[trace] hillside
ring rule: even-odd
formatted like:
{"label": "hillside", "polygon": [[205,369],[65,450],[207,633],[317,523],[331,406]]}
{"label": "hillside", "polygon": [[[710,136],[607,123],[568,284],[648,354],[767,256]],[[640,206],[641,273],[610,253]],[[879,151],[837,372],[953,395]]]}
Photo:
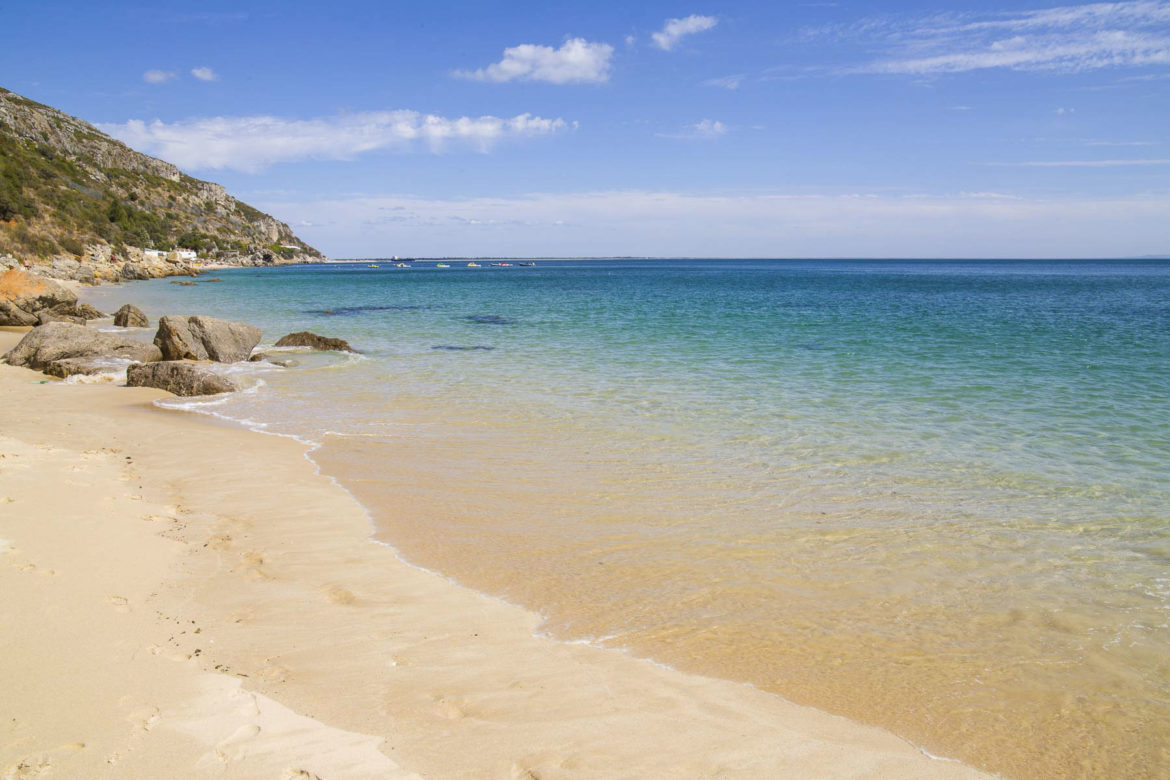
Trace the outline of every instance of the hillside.
{"label": "hillside", "polygon": [[261,265],[319,261],[321,253],[297,238],[288,225],[228,195],[222,186],[190,177],[171,164],[135,151],[83,121],[0,87],[0,266],[19,261],[49,275],[84,279],[159,276],[190,272],[190,253],[174,250],[195,250],[198,261],[234,265]]}

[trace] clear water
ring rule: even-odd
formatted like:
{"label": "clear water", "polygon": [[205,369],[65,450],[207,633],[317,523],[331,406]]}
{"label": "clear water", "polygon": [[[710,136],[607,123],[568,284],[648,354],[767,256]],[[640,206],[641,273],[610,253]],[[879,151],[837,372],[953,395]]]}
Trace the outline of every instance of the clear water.
{"label": "clear water", "polygon": [[302,328],[349,340],[363,355],[287,353],[300,364],[289,369],[239,368],[254,389],[200,409],[322,444],[313,457],[371,509],[380,535],[411,560],[543,613],[550,635],[620,647],[688,670],[750,682],[787,698],[888,728],[931,751],[1016,777],[1154,777],[1170,771],[1170,264],[1159,262],[544,261],[531,268],[321,266],[220,272],[222,282],[183,287],[161,280],[93,291],[99,307],[135,301],[153,318],[164,313],[203,313],[256,323],[268,342]]}

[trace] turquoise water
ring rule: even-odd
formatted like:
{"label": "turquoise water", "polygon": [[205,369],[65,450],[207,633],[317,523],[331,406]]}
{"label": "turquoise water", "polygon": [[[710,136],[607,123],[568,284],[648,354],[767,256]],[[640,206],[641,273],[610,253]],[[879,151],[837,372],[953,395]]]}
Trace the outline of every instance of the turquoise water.
{"label": "turquoise water", "polygon": [[930,750],[1015,776],[1158,776],[1170,766],[1170,269],[1165,262],[632,260],[538,262],[535,268],[334,265],[218,272],[223,282],[181,287],[164,280],[93,291],[99,308],[134,301],[150,314],[203,313],[257,323],[269,344],[285,332],[305,329],[351,341],[362,356],[279,354],[301,362],[292,368],[237,367],[251,390],[208,405],[176,403],[319,443],[313,457],[370,508],[380,533],[409,559],[542,612],[549,634],[619,647],[694,671],[747,681],[795,700],[890,728]]}

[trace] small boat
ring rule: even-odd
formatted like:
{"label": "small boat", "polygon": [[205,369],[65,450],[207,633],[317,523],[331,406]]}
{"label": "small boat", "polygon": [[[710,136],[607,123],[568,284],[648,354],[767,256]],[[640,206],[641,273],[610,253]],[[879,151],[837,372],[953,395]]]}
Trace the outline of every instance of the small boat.
{"label": "small boat", "polygon": [[513,265],[512,263],[506,262],[500,262],[492,264],[497,267],[512,267]]}
{"label": "small boat", "polygon": [[367,267],[370,268],[376,268],[374,269],[381,267],[377,264],[368,264]]}
{"label": "small boat", "polygon": [[412,266],[406,263],[400,262],[396,264],[396,267],[401,268],[411,268]]}
{"label": "small boat", "polygon": [[482,267],[477,263],[473,261],[467,264],[467,267],[477,267],[475,268]]}
{"label": "small boat", "polygon": [[535,262],[521,262],[516,265],[523,267],[535,267]]}
{"label": "small boat", "polygon": [[446,263],[437,263],[435,267],[438,268],[450,268],[450,265]]}

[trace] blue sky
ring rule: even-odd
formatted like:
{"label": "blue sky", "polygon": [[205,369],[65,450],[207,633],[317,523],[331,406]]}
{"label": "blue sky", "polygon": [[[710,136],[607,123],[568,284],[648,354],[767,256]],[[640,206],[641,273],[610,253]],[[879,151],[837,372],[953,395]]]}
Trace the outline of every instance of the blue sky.
{"label": "blue sky", "polygon": [[332,256],[530,255],[1036,257],[1127,256],[1170,253],[1170,0],[1105,3],[743,2],[334,2],[5,2],[0,85],[65,110],[289,222],[300,236]]}

